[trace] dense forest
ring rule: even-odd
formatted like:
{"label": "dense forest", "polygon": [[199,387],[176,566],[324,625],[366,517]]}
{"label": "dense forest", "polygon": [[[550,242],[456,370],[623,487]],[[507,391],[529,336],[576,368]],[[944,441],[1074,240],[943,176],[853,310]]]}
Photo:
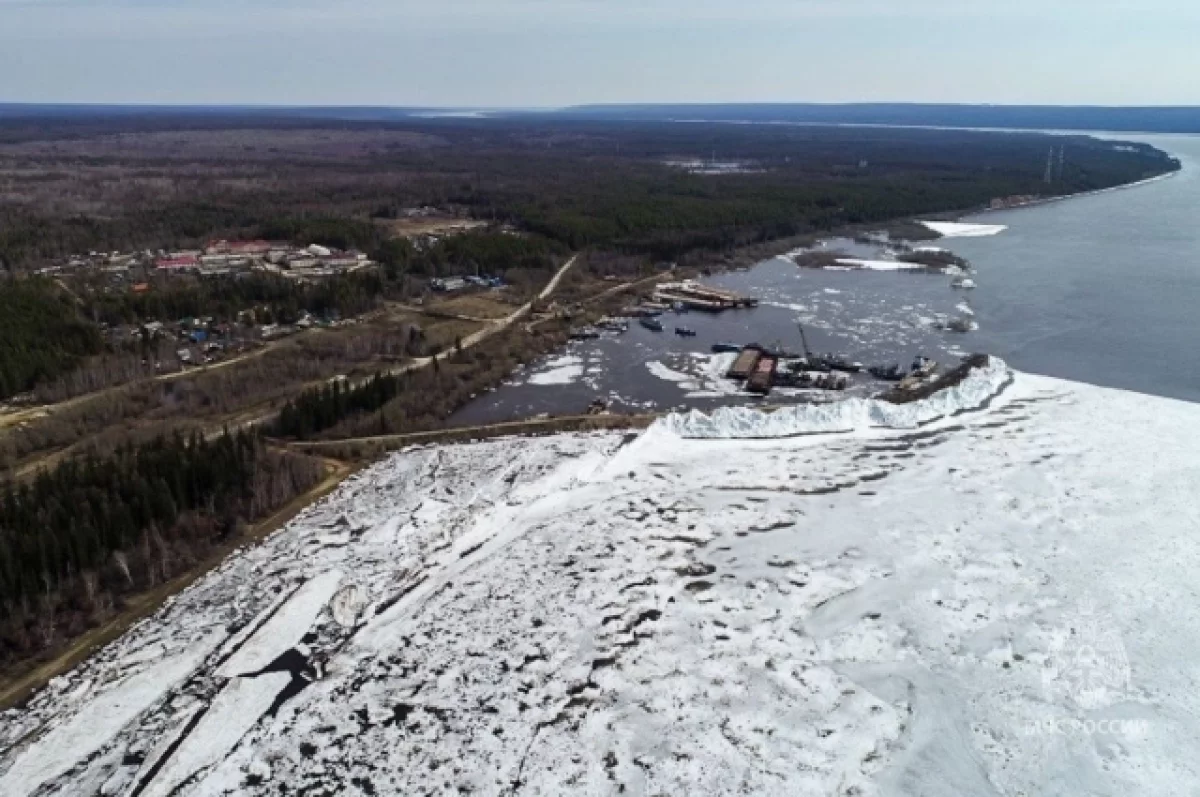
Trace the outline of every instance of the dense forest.
{"label": "dense forest", "polygon": [[335,426],[348,417],[378,410],[399,395],[405,382],[403,376],[377,375],[358,387],[346,385],[340,380],[325,386],[306,391],[284,406],[271,430],[277,436],[303,439]]}
{"label": "dense forest", "polygon": [[218,322],[236,321],[243,311],[254,310],[260,323],[294,323],[305,311],[319,317],[348,317],[367,312],[375,306],[384,290],[378,275],[370,273],[344,275],[313,283],[302,283],[269,273],[254,273],[238,279],[216,278],[196,279],[184,277],[167,278],[154,290],[142,293],[124,291],[91,294],[85,302],[85,313],[98,321],[109,324],[139,323],[151,320],[172,320],[194,317],[209,317]]}
{"label": "dense forest", "polygon": [[[371,223],[416,206],[458,207],[480,220],[509,222],[520,229],[538,231],[564,247],[613,247],[668,259],[698,248],[724,247],[784,234],[976,206],[998,197],[1022,194],[1061,194],[1106,187],[1178,167],[1163,154],[1143,146],[1122,147],[1082,136],[1053,138],[1065,148],[1065,166],[1050,186],[1043,182],[1049,136],[952,131],[626,122],[564,119],[404,120],[389,122],[332,122],[274,119],[259,114],[252,117],[70,119],[35,124],[18,118],[0,120],[0,195],[20,196],[21,202],[0,202],[0,264],[22,269],[79,251],[190,246],[211,238],[250,234],[368,249],[377,242],[378,225]],[[744,174],[695,174],[665,165],[668,160],[710,160],[745,162]]]}
{"label": "dense forest", "polygon": [[245,523],[258,519],[307,489],[321,477],[321,466],[310,459],[268,450],[257,438],[241,432],[212,438],[171,436],[138,446],[124,445],[104,457],[91,454],[71,459],[27,482],[5,484],[0,490],[0,606],[5,607],[0,625],[0,662],[50,646],[60,634],[72,634],[112,612],[122,595],[163,582],[200,560],[215,544],[239,534]]}
{"label": "dense forest", "polygon": [[71,299],[57,286],[45,280],[8,280],[0,280],[0,400],[31,388],[40,381],[52,380],[78,364],[82,359],[100,352],[104,345],[98,329],[81,319]]}

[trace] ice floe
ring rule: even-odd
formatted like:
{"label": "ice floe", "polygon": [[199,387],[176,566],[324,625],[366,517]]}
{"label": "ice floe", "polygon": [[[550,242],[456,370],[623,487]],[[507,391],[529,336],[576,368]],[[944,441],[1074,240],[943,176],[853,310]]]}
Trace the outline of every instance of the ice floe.
{"label": "ice floe", "polygon": [[257,672],[269,664],[285,651],[298,644],[334,595],[342,578],[342,573],[336,569],[322,574],[300,586],[291,597],[279,608],[270,610],[260,629],[218,669],[218,675],[228,678]]}
{"label": "ice floe", "polygon": [[1009,228],[1005,225],[993,225],[969,223],[921,221],[922,225],[946,238],[981,237],[993,236],[1001,233]]}
{"label": "ice floe", "polygon": [[837,262],[843,265],[865,270],[886,271],[925,270],[926,266],[919,263],[911,263],[893,260],[871,260],[852,258],[839,258]]}
{"label": "ice floe", "polygon": [[843,432],[872,428],[910,429],[937,419],[985,406],[1013,376],[1003,361],[991,357],[986,367],[975,370],[960,383],[923,400],[899,405],[875,399],[853,398],[827,404],[787,406],[771,412],[764,412],[748,407],[721,407],[709,413],[693,410],[687,413],[672,413],[657,421],[651,429],[652,434],[667,434],[688,438],[741,438],[758,439],[820,433]]}
{"label": "ice floe", "polygon": [[552,360],[545,364],[544,369],[529,377],[528,383],[535,385],[558,385],[571,384],[583,376],[584,368],[582,359],[573,355],[563,355]]}

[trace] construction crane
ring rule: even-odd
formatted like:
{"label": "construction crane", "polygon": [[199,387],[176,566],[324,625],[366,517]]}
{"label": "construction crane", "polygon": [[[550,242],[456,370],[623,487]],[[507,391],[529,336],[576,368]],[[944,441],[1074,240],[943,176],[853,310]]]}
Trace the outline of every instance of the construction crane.
{"label": "construction crane", "polygon": [[798,322],[798,326],[805,358],[807,361],[812,362],[813,358],[807,342],[802,323]]}

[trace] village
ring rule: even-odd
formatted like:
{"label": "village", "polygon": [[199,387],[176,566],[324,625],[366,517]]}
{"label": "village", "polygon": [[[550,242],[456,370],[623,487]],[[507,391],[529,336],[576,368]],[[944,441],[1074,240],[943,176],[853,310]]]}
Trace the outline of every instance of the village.
{"label": "village", "polygon": [[203,249],[171,251],[95,252],[73,256],[64,261],[39,269],[37,273],[48,276],[84,275],[88,273],[109,275],[114,282],[128,282],[134,292],[150,290],[149,281],[156,276],[175,276],[190,275],[204,277],[235,276],[263,271],[298,281],[313,281],[374,267],[375,263],[364,253],[352,250],[338,250],[316,244],[301,247],[285,242],[257,240],[235,241],[218,240],[210,242]]}

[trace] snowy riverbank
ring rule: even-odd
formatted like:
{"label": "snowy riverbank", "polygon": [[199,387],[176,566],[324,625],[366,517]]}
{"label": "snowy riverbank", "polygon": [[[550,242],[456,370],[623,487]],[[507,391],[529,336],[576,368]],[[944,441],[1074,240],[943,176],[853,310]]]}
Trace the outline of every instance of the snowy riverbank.
{"label": "snowy riverbank", "polygon": [[1200,461],[1189,442],[1200,429],[1200,406],[1018,374],[995,362],[949,392],[891,411],[866,402],[796,411],[791,418],[678,416],[639,436],[603,434],[505,440],[402,452],[353,478],[264,544],[239,554],[21,709],[0,714],[0,794],[208,795],[297,793],[656,794],[1187,794],[1199,781],[1200,704],[1188,666],[1200,632],[1192,573],[1200,560],[1194,492]]}

